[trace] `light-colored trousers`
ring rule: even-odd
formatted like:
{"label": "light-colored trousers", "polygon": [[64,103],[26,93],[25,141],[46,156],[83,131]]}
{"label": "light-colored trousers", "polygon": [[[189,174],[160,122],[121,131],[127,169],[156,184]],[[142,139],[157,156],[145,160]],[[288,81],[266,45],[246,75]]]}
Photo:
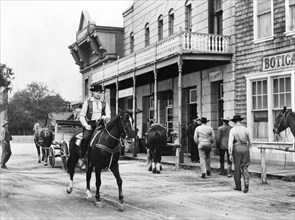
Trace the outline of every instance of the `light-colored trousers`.
{"label": "light-colored trousers", "polygon": [[198,147],[200,159],[201,173],[204,174],[211,169],[210,162],[211,144],[211,142],[199,142],[198,145]]}

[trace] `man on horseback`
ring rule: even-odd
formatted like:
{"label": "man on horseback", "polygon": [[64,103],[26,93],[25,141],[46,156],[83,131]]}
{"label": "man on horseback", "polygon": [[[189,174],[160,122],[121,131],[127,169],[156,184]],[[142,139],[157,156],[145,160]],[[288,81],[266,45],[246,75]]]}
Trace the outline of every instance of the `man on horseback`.
{"label": "man on horseback", "polygon": [[81,147],[80,155],[81,161],[79,161],[79,166],[82,167],[85,165],[85,157],[89,142],[96,127],[96,125],[101,126],[105,126],[103,125],[110,121],[110,108],[108,103],[104,100],[103,93],[105,91],[102,86],[98,84],[93,84],[95,85],[91,85],[90,91],[92,92],[92,96],[89,100],[85,101],[82,107],[82,109],[80,113],[80,121],[84,128],[83,129],[83,138],[81,142],[80,149]]}

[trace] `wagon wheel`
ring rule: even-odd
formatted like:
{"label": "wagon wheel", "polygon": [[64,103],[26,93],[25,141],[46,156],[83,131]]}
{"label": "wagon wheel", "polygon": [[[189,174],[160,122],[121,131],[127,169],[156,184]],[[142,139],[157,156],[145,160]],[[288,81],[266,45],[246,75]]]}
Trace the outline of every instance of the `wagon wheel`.
{"label": "wagon wheel", "polygon": [[55,162],[55,153],[54,148],[52,145],[49,150],[49,162],[52,168],[53,166],[54,168]]}
{"label": "wagon wheel", "polygon": [[61,145],[61,155],[62,163],[62,167],[66,172],[67,170],[67,164],[68,156],[69,152],[68,145],[67,141],[63,141]]}

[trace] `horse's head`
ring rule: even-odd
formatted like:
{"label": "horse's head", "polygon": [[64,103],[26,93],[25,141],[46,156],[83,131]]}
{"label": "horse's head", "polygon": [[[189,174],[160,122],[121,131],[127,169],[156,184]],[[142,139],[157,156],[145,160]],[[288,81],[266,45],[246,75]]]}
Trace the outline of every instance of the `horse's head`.
{"label": "horse's head", "polygon": [[122,111],[120,114],[120,119],[122,126],[124,135],[128,141],[132,142],[131,141],[132,138],[135,138],[135,132],[132,127],[133,122],[132,115],[132,111]]}
{"label": "horse's head", "polygon": [[283,109],[281,112],[280,112],[276,119],[273,130],[274,134],[279,134],[288,127],[287,125],[286,118],[289,111],[289,109],[288,111],[285,105]]}

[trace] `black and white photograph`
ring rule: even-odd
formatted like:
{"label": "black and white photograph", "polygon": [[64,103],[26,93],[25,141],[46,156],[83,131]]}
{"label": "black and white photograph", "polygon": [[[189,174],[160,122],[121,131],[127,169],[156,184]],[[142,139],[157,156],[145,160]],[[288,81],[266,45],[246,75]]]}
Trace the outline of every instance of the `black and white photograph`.
{"label": "black and white photograph", "polygon": [[261,220],[295,220],[295,0],[72,0],[0,0],[0,161],[0,220],[40,219],[45,220],[67,219],[154,220]]}

